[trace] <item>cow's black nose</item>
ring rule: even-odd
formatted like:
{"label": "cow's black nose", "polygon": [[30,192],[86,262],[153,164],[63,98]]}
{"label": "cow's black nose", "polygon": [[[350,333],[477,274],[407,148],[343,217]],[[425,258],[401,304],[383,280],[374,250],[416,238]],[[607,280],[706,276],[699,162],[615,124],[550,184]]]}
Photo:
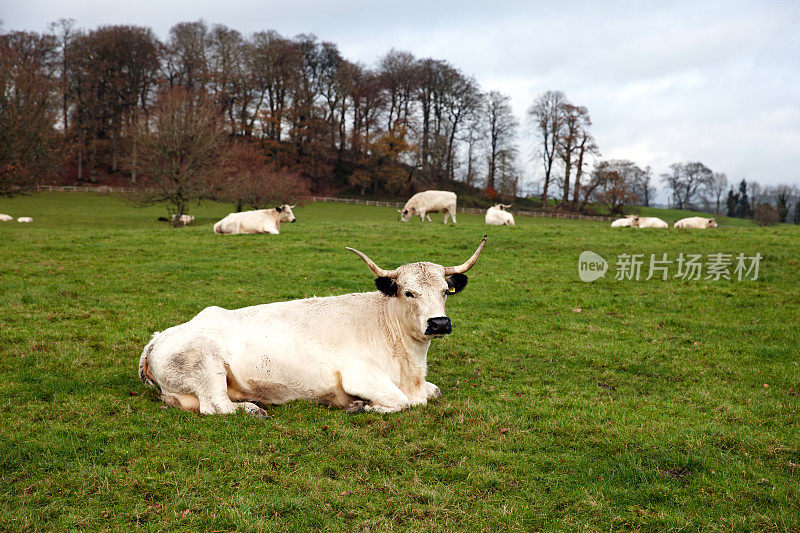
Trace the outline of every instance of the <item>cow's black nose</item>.
{"label": "cow's black nose", "polygon": [[450,319],[447,317],[437,317],[435,318],[428,319],[428,323],[425,334],[428,335],[441,335],[450,334],[452,331],[452,327]]}

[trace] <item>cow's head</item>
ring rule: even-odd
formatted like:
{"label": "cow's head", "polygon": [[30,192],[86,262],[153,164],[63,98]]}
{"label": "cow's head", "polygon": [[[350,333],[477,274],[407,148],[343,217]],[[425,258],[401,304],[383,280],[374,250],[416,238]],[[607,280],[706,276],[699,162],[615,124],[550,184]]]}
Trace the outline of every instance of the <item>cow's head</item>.
{"label": "cow's head", "polygon": [[405,330],[413,337],[419,340],[428,340],[446,335],[452,332],[451,320],[446,316],[445,305],[447,296],[458,293],[466,286],[468,279],[464,273],[475,264],[487,238],[484,235],[477,249],[467,262],[457,266],[449,267],[427,262],[411,263],[403,265],[393,270],[384,270],[379,267],[362,252],[348,247],[347,249],[357,254],[368,266],[376,276],[375,284],[379,291],[391,299],[390,304],[395,310]]}
{"label": "cow's head", "polygon": [[398,209],[397,211],[399,212],[401,217],[400,219],[402,222],[406,222],[411,219],[410,218],[416,214],[416,208],[413,207],[409,208],[405,208],[402,210]]}
{"label": "cow's head", "polygon": [[505,205],[507,204],[496,204],[496,206],[495,206],[497,209],[505,211],[511,207],[511,204]]}
{"label": "cow's head", "polygon": [[718,226],[718,224],[716,223],[714,218],[712,218],[707,221],[707,227],[710,228],[717,228]]}
{"label": "cow's head", "polygon": [[293,214],[292,209],[297,205],[291,205],[285,204],[275,208],[276,212],[278,213],[280,222],[287,222],[291,223],[296,222],[296,218]]}
{"label": "cow's head", "polygon": [[639,227],[640,216],[636,215],[628,215],[631,220],[631,226],[634,227]]}

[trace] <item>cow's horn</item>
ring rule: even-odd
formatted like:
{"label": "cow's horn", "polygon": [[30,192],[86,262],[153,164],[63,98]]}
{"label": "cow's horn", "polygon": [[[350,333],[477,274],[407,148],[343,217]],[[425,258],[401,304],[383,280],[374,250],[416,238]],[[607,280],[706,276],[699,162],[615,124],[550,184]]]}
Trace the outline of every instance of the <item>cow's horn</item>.
{"label": "cow's horn", "polygon": [[447,276],[455,274],[461,274],[469,270],[474,265],[478,258],[487,239],[487,235],[484,236],[475,252],[473,254],[466,262],[461,265],[452,267],[445,267],[445,275]]}
{"label": "cow's horn", "polygon": [[350,251],[351,251],[360,257],[367,265],[374,274],[379,277],[395,278],[399,275],[397,270],[386,270],[382,269],[375,264],[372,260],[363,253],[358,250],[348,247],[345,248]]}

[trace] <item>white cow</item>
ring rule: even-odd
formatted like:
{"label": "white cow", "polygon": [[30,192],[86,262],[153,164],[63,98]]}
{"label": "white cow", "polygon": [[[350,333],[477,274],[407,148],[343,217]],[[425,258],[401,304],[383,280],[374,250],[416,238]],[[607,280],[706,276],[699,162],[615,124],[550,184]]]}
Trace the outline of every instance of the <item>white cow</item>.
{"label": "white cow", "polygon": [[632,227],[645,228],[661,228],[665,229],[669,227],[667,223],[661,219],[657,217],[641,217],[641,216],[632,223]]}
{"label": "white cow", "polygon": [[33,222],[33,218],[31,217],[18,217],[17,220],[17,222],[22,223],[29,223]]}
{"label": "white cow", "polygon": [[[189,224],[195,220],[195,217],[192,215],[182,214],[180,217],[179,221],[179,225],[183,225],[184,226]],[[176,214],[172,214],[171,218],[173,225],[175,222],[175,220],[177,216]]]}
{"label": "white cow", "polygon": [[674,223],[674,228],[691,229],[701,229],[714,228],[719,227],[713,218],[695,217],[689,217],[680,220]]}
{"label": "white cow", "polygon": [[393,270],[383,270],[357,249],[346,248],[359,256],[377,277],[375,283],[378,291],[273,303],[233,310],[209,306],[188,322],[154,334],[140,356],[139,377],[147,386],[157,386],[166,404],[205,414],[227,414],[242,409],[256,416],[266,416],[266,412],[254,403],[277,404],[302,399],[352,411],[395,412],[440,396],[440,388],[426,380],[428,350],[431,340],[451,333],[452,327],[445,310],[447,295],[459,292],[468,284],[464,274],[475,264],[486,240],[486,236],[466,263],[451,268],[427,262],[405,264]]}
{"label": "white cow", "polygon": [[457,197],[455,193],[447,191],[429,190],[414,194],[406,203],[402,211],[398,210],[401,214],[401,220],[406,223],[411,217],[416,215],[420,216],[422,222],[426,220],[431,221],[429,213],[434,212],[444,212],[444,223],[446,224],[449,216],[455,225],[456,221],[456,209]]}
{"label": "white cow", "polygon": [[628,215],[624,218],[615,220],[611,223],[611,227],[630,227],[634,226],[639,219],[638,215]]}
{"label": "white cow", "polygon": [[296,219],[292,211],[293,206],[285,204],[273,209],[267,209],[234,213],[229,214],[221,220],[216,223],[213,228],[215,233],[220,234],[249,234],[260,233],[279,234],[281,222],[295,223]]}
{"label": "white cow", "polygon": [[505,209],[511,208],[511,205],[497,204],[488,209],[485,215],[485,223],[488,225],[502,225],[515,226],[515,221],[513,215]]}
{"label": "white cow", "polygon": [[15,219],[11,216],[6,214],[0,214],[0,222],[11,221],[12,221]]}

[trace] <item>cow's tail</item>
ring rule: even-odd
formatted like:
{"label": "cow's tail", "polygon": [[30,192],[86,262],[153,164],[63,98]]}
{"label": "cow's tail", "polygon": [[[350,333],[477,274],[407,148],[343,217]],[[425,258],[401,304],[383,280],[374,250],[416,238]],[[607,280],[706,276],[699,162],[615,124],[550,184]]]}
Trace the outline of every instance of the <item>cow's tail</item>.
{"label": "cow's tail", "polygon": [[139,365],[139,376],[141,381],[148,387],[158,388],[150,369],[148,358],[152,351],[155,343],[158,332],[155,332],[150,342],[145,347],[140,358]]}

